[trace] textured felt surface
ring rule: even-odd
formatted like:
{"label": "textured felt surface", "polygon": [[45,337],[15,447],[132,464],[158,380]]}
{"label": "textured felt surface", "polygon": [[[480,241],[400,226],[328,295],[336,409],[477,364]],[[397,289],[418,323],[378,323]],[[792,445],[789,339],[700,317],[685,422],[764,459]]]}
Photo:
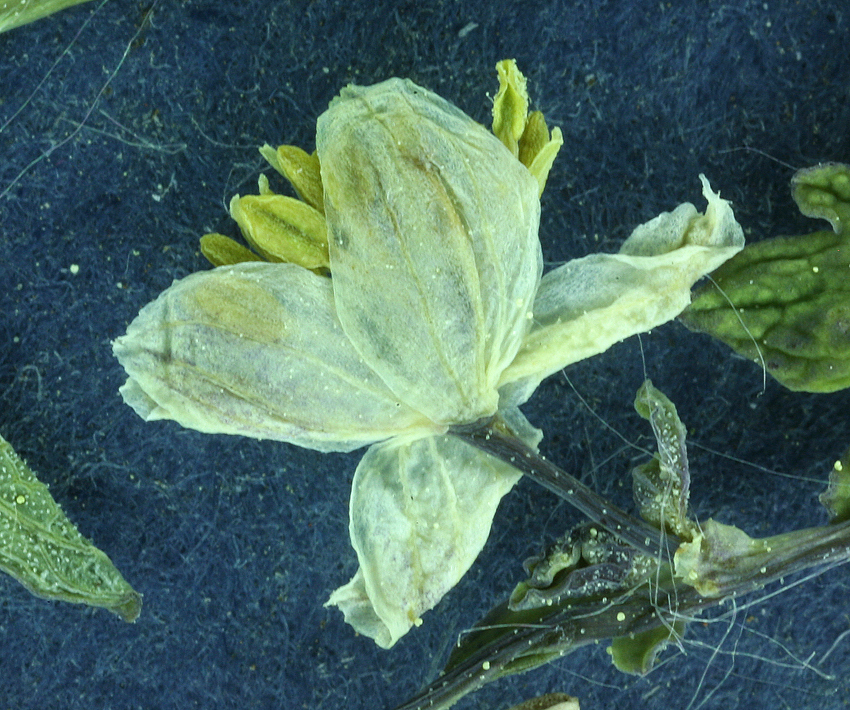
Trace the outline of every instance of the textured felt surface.
{"label": "textured felt surface", "polygon": [[[840,1],[705,2],[531,0],[524,2],[265,2],[97,0],[0,36],[0,431],[36,471],[81,530],[107,552],[145,599],[141,618],[131,626],[104,612],[34,599],[10,578],[0,578],[0,708],[281,708],[390,710],[437,673],[459,633],[520,581],[522,560],[578,520],[568,507],[526,480],[503,501],[482,557],[454,591],[390,652],[353,633],[323,601],[357,568],[347,535],[347,498],[358,454],[324,455],[281,444],[198,434],[169,423],[144,424],[118,398],[123,373],[110,353],[110,340],[172,280],[205,266],[196,241],[206,230],[236,234],[225,207],[233,193],[254,191],[264,165],[255,147],[286,142],[313,148],[315,119],[342,85],[405,75],[443,95],[483,122],[488,116],[496,60],[515,56],[537,106],[564,131],[565,143],[543,199],[542,244],[548,264],[600,250],[614,251],[635,225],[688,199],[703,207],[697,176],[702,171],[734,206],[749,239],[814,229],[815,223],[797,214],[787,184],[794,169],[825,160],[850,161],[850,11]],[[723,346],[672,323],[549,379],[524,410],[546,432],[542,452],[623,505],[629,505],[628,470],[653,442],[630,404],[646,373],[677,405],[690,433],[695,511],[762,535],[826,521],[816,501],[832,463],[848,445],[848,392],[818,396],[789,393]],[[682,649],[668,649],[660,666],[644,679],[617,674],[602,645],[586,648],[545,668],[489,686],[460,708],[501,708],[553,689],[578,695],[584,708],[844,708],[850,697],[850,576],[839,568],[717,620],[692,624]]]}

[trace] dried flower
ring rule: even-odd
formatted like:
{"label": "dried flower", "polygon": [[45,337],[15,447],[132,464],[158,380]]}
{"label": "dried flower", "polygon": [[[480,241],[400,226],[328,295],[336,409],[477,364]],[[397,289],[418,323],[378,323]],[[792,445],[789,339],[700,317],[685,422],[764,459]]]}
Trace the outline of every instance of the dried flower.
{"label": "dried flower", "polygon": [[[687,305],[692,283],[743,247],[743,237],[728,204],[703,185],[710,206],[703,217],[688,203],[638,228],[617,255],[596,255],[573,261],[543,277],[538,229],[539,195],[562,138],[534,113],[519,121],[528,101],[524,80],[512,61],[499,64],[502,89],[493,106],[498,138],[443,99],[407,80],[393,79],[368,87],[348,86],[317,121],[317,154],[323,193],[317,199],[309,160],[276,164],[286,175],[298,175],[297,191],[325,214],[329,248],[329,274],[292,263],[239,263],[183,278],[144,308],[113,349],[130,377],[120,392],[145,420],[170,419],[200,431],[276,439],[323,451],[346,451],[370,444],[354,475],[349,528],[361,569],[329,599],[358,631],[389,648],[460,579],[484,545],[498,501],[520,477],[516,470],[448,434],[450,427],[497,417],[507,429],[533,447],[542,435],[517,410],[543,378],[578,360],[603,351],[613,343],[671,319]],[[264,148],[264,154],[275,162],[282,152]]]}

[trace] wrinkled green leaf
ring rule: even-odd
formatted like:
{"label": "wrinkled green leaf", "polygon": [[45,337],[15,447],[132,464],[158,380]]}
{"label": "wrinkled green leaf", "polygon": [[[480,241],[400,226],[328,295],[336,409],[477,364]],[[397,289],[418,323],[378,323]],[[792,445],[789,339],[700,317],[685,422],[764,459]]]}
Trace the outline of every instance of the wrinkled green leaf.
{"label": "wrinkled green leaf", "polygon": [[141,597],[124,579],[106,555],[82,536],[64,514],[49,492],[7,442],[0,436],[0,569],[16,579],[35,595],[43,598],[84,604],[108,609],[126,621],[134,621],[140,613]]}
{"label": "wrinkled green leaf", "polygon": [[509,609],[516,611],[564,603],[569,599],[578,600],[607,594],[613,595],[641,584],[645,578],[657,565],[654,559],[642,554],[607,531],[590,524],[575,528],[552,546],[545,555],[532,557],[523,563],[529,577],[514,589],[509,602]]}
{"label": "wrinkled green leaf", "polygon": [[850,166],[842,163],[825,163],[798,171],[792,179],[792,195],[800,210],[806,216],[828,220],[836,233],[850,237]]}
{"label": "wrinkled green leaf", "polygon": [[740,354],[760,364],[783,385],[794,391],[833,392],[850,386],[850,191],[850,166],[830,164],[799,172],[794,179],[794,196],[804,214],[829,219],[837,233],[822,231],[799,237],[782,237],[750,245],[712,274],[713,281],[695,293],[692,304],[679,318],[690,329],[707,333],[723,341]]}

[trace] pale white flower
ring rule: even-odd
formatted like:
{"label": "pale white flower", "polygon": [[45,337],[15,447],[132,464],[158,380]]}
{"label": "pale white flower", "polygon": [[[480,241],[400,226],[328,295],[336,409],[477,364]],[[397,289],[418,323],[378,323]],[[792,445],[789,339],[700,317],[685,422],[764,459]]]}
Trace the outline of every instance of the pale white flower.
{"label": "pale white flower", "polygon": [[593,255],[567,263],[544,276],[538,235],[540,170],[526,168],[506,144],[442,98],[408,81],[393,78],[372,87],[347,87],[318,120],[317,139],[329,249],[330,277],[295,264],[249,262],[198,273],[176,282],[143,310],[113,347],[129,378],[121,390],[126,402],[145,420],[172,419],[195,430],[279,440],[322,451],[347,451],[370,445],[355,473],[350,506],[350,534],[360,565],[353,579],[330,597],[356,629],[387,648],[417,623],[467,571],[486,540],[498,502],[520,477],[514,469],[448,434],[450,427],[498,416],[512,432],[533,448],[542,436],[517,409],[547,375],[673,318],[688,304],[691,285],[743,247],[743,236],[728,204],[702,182],[708,208],[702,216],[688,203],[637,228],[617,255]]}

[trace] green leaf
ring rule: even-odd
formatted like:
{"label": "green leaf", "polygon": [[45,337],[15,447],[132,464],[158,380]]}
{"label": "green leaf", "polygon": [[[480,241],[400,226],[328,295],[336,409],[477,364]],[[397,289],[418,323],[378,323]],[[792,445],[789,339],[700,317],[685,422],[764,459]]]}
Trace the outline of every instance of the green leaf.
{"label": "green leaf", "polygon": [[141,597],[124,579],[106,555],[82,536],[64,514],[50,494],[46,485],[40,482],[25,463],[4,439],[0,436],[0,569],[13,577],[35,595],[43,598],[84,604],[108,609],[126,621],[134,621],[140,613]]}
{"label": "green leaf", "polygon": [[644,675],[648,673],[654,665],[658,655],[669,643],[678,641],[683,635],[686,625],[685,621],[675,621],[669,626],[659,626],[640,633],[614,638],[608,651],[616,668],[622,672],[631,674]]}
{"label": "green leaf", "polygon": [[798,171],[792,179],[792,195],[800,210],[806,216],[828,220],[836,233],[850,237],[850,166],[839,163],[824,163],[811,168]]}
{"label": "green leaf", "polygon": [[804,214],[830,219],[838,233],[822,231],[803,236],[775,238],[750,245],[714,272],[712,282],[696,292],[690,306],[679,318],[688,328],[709,334],[723,341],[740,354],[760,364],[785,387],[794,391],[831,392],[850,387],[850,202],[850,166],[831,164],[799,172],[793,180],[794,196]]}
{"label": "green leaf", "polygon": [[634,497],[643,518],[660,529],[667,529],[690,540],[696,526],[688,517],[689,486],[690,482],[685,428],[678,415],[675,405],[647,379],[637,393],[634,405],[639,415],[650,422],[657,441],[658,453],[649,463],[637,467],[632,471]]}
{"label": "green leaf", "polygon": [[9,0],[5,2],[0,2],[0,33],[42,18],[69,7],[89,1],[90,0]]}
{"label": "green leaf", "polygon": [[518,705],[514,706],[511,710],[579,710],[579,700],[564,693],[551,693],[528,700]]}
{"label": "green leaf", "polygon": [[645,555],[595,524],[584,524],[572,529],[542,555],[529,558],[524,563],[528,578],[516,586],[509,600],[509,608],[513,611],[548,607],[573,601],[623,593],[641,584],[657,567],[656,560]]}

